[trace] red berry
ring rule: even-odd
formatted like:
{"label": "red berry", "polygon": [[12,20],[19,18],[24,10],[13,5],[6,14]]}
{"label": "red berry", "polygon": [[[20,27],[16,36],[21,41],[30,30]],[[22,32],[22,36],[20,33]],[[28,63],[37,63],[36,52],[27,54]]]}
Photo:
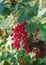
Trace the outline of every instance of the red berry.
{"label": "red berry", "polygon": [[37,27],[35,31],[36,32],[38,32],[39,31]]}
{"label": "red berry", "polygon": [[21,38],[21,34],[19,33],[15,33],[14,36],[14,38],[16,38],[20,39]]}
{"label": "red berry", "polygon": [[14,28],[12,28],[12,31],[14,31]]}
{"label": "red berry", "polygon": [[27,45],[25,43],[23,46],[23,49],[27,49]]}
{"label": "red berry", "polygon": [[26,38],[28,36],[28,32],[24,31],[24,33],[23,33]]}
{"label": "red berry", "polygon": [[34,47],[36,46],[32,46],[32,49],[36,48]]}
{"label": "red berry", "polygon": [[36,43],[37,43],[37,39],[35,38],[33,38],[33,42]]}
{"label": "red berry", "polygon": [[23,43],[27,45],[28,43],[29,45],[29,40],[25,39],[23,39]]}
{"label": "red berry", "polygon": [[27,55],[30,51],[31,50],[27,47],[25,50],[25,51]]}
{"label": "red berry", "polygon": [[11,38],[11,40],[14,40],[16,38]]}
{"label": "red berry", "polygon": [[22,24],[26,25],[27,23],[27,21],[23,21],[25,22]]}
{"label": "red berry", "polygon": [[32,52],[36,54],[37,53],[37,49],[33,48],[35,49],[32,49]]}
{"label": "red berry", "polygon": [[12,32],[10,35],[11,36],[13,36]]}
{"label": "red berry", "polygon": [[34,33],[33,36],[36,37],[37,35],[37,33]]}
{"label": "red berry", "polygon": [[20,44],[19,44],[15,47],[17,51],[18,49],[19,51],[20,45]]}
{"label": "red berry", "polygon": [[39,47],[44,47],[44,42],[40,40],[38,43]]}
{"label": "red berry", "polygon": [[37,56],[41,56],[42,55],[41,52],[37,52],[36,54]]}
{"label": "red berry", "polygon": [[28,34],[28,32],[26,32],[24,26],[26,23],[25,21],[24,23],[20,24],[19,23],[16,27],[12,28],[13,34],[14,34],[12,39],[12,41],[14,37],[14,41],[12,45],[15,49],[16,47],[16,50],[19,50],[21,43],[20,45],[20,41],[23,41],[23,48],[28,55],[29,52],[29,48],[27,47],[29,43],[28,38],[27,40]]}

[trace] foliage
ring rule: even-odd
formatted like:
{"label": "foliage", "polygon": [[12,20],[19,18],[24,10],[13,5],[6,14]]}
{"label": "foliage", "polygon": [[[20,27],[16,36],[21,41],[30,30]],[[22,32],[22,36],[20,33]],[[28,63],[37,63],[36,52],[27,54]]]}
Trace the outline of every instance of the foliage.
{"label": "foliage", "polygon": [[[46,51],[46,12],[41,16],[38,17],[39,6],[39,2],[40,1],[36,0],[31,1],[33,0],[0,0],[0,65],[46,65],[46,52],[43,53],[42,56],[40,56],[33,58],[34,54],[31,50],[33,49],[31,48],[33,45],[38,49],[39,48],[36,43],[36,47],[34,44],[33,40],[36,36],[36,40],[37,38],[39,43],[39,39],[40,40],[44,41],[44,48]],[[27,54],[25,52],[21,47],[21,45],[19,50],[17,50],[15,49],[13,45],[13,47],[11,46],[13,41],[12,39],[11,41],[11,37],[10,34],[13,33],[14,35],[14,33],[11,29],[15,27],[15,29],[16,29],[15,25],[19,25],[20,23],[20,25],[24,23],[25,20],[27,23],[25,26],[25,30],[29,33],[28,35],[28,39],[30,42],[29,46],[30,48],[30,52],[31,53]],[[35,33],[35,31],[37,35],[35,36],[32,35]],[[36,29],[38,28],[39,31],[36,32]],[[33,2],[34,2],[32,6],[31,3]]]}

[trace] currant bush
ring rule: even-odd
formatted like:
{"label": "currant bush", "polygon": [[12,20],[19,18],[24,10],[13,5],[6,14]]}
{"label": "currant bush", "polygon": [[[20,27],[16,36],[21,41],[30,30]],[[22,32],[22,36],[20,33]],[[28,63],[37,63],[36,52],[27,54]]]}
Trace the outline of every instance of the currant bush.
{"label": "currant bush", "polygon": [[40,5],[39,0],[0,0],[0,65],[46,65],[46,11],[43,7],[43,9],[39,8],[41,7],[41,3]]}

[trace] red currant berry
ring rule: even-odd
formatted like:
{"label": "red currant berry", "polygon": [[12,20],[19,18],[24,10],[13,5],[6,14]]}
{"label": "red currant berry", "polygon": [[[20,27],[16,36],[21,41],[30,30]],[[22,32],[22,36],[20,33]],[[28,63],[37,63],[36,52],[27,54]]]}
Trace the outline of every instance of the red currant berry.
{"label": "red currant berry", "polygon": [[33,36],[36,37],[37,35],[37,33],[34,33]]}
{"label": "red currant berry", "polygon": [[11,36],[13,36],[12,32],[10,35]]}
{"label": "red currant berry", "polygon": [[33,42],[36,43],[37,43],[37,39],[35,38],[33,38]]}
{"label": "red currant berry", "polygon": [[35,32],[38,32],[39,30],[40,29],[36,28]]}

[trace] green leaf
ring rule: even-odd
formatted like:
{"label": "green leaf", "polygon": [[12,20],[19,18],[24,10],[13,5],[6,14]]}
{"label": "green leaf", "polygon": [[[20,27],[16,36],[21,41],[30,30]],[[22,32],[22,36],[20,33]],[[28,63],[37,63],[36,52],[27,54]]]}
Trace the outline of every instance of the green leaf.
{"label": "green leaf", "polygon": [[0,4],[0,14],[1,14],[5,7],[5,4]]}
{"label": "green leaf", "polygon": [[5,28],[7,26],[8,22],[9,21],[3,20],[1,24],[0,23],[0,28]]}
{"label": "green leaf", "polygon": [[28,11],[26,9],[26,12],[23,8],[22,11],[22,12],[18,17],[18,22],[21,23],[25,21],[26,19],[27,21],[28,15]]}
{"label": "green leaf", "polygon": [[23,2],[29,2],[33,0],[31,0],[23,0]]}
{"label": "green leaf", "polygon": [[18,17],[18,22],[21,23],[25,21],[26,20],[28,20],[37,15],[38,12],[38,2],[36,2],[37,4],[36,4],[32,7],[28,4],[21,3],[21,6],[24,8],[19,7],[21,8],[21,13]]}
{"label": "green leaf", "polygon": [[5,15],[6,16],[10,15],[10,9],[7,7],[6,6],[2,12],[3,17]]}
{"label": "green leaf", "polygon": [[42,29],[42,24],[39,22],[33,22],[35,23],[31,22],[25,26],[26,30],[30,32],[34,33],[35,29],[38,28],[39,30]]}
{"label": "green leaf", "polygon": [[44,31],[40,30],[37,36],[37,38],[41,40],[46,41],[46,31]]}

